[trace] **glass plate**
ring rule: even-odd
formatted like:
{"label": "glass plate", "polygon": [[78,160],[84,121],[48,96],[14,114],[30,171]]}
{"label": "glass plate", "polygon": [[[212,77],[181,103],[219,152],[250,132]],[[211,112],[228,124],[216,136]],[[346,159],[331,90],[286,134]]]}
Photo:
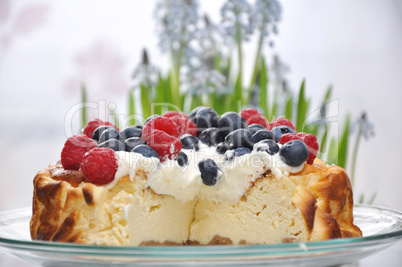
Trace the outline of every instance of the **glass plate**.
{"label": "glass plate", "polygon": [[29,233],[29,222],[31,215],[31,208],[26,208],[8,211],[0,213],[0,248],[26,261],[45,266],[112,266],[153,265],[246,265],[291,266],[331,266],[354,262],[379,251],[391,245],[402,238],[402,213],[379,207],[360,205],[356,205],[354,209],[355,223],[362,229],[364,237],[338,239],[316,242],[242,246],[188,246],[144,247],[118,247],[81,245],[69,243],[48,242],[42,241],[31,241]]}

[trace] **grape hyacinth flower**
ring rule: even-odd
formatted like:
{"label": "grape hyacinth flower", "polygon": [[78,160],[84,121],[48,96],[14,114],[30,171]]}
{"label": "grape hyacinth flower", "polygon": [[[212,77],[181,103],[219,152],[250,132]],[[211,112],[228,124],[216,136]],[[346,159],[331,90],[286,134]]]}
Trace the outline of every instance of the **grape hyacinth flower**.
{"label": "grape hyacinth flower", "polygon": [[155,16],[157,20],[157,33],[160,38],[159,44],[163,52],[164,51],[170,51],[172,55],[176,67],[180,67],[180,63],[182,50],[188,46],[191,40],[192,40],[196,37],[198,18],[198,0],[161,0],[156,3]]}
{"label": "grape hyacinth flower", "polygon": [[141,63],[135,68],[133,72],[132,77],[136,84],[135,83],[134,87],[138,87],[142,84],[148,87],[149,88],[154,88],[158,82],[159,71],[158,69],[155,65],[151,64],[150,63],[147,51],[145,48],[143,51]]}
{"label": "grape hyacinth flower", "polygon": [[[271,33],[277,34],[278,30],[277,27],[277,23],[281,17],[281,6],[277,0],[256,0],[254,10],[253,8],[252,23],[253,27],[259,32],[259,38],[257,50],[254,67],[250,83],[250,88],[254,85],[256,78],[258,66],[260,63],[260,58],[262,49],[264,42],[268,37]],[[271,40],[270,45],[273,44]]]}
{"label": "grape hyacinth flower", "polygon": [[361,137],[363,137],[367,140],[371,137],[375,135],[374,129],[374,125],[368,121],[366,112],[363,112],[360,118],[357,119],[351,126],[351,131],[349,132],[353,133],[357,128],[357,133],[353,151],[352,158],[351,170],[350,174],[350,178],[352,186],[353,186],[355,170],[356,162],[357,158],[357,154],[360,142]]}
{"label": "grape hyacinth flower", "polygon": [[225,41],[230,44],[234,43],[237,45],[238,59],[238,74],[236,82],[238,86],[235,86],[234,95],[234,99],[236,102],[241,101],[246,101],[244,93],[242,89],[242,68],[243,64],[242,55],[242,41],[248,41],[253,31],[251,15],[252,17],[252,8],[248,1],[244,0],[227,0],[224,4],[221,9],[222,23],[222,29],[223,27]]}
{"label": "grape hyacinth flower", "polygon": [[248,1],[244,0],[227,0],[221,8],[222,24],[225,36],[227,41],[234,41],[235,43],[243,40],[248,41],[250,36],[253,32],[252,21],[251,17],[252,15],[252,8]]}

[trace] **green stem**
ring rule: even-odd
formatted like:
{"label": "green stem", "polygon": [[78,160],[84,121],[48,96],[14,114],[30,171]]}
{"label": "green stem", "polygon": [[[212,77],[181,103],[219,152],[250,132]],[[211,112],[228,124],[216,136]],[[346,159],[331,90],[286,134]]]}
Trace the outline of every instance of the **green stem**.
{"label": "green stem", "polygon": [[353,189],[354,182],[355,166],[356,168],[357,155],[360,142],[361,136],[362,136],[363,128],[360,124],[359,126],[359,130],[356,137],[355,145],[353,151],[351,166],[350,178],[352,187]]}
{"label": "green stem", "polygon": [[82,100],[82,104],[83,104],[81,117],[82,121],[82,127],[83,129],[86,125],[87,121],[86,104],[87,100],[86,89],[85,85],[83,85],[81,86],[81,90],[82,96],[81,94]]}
{"label": "green stem", "polygon": [[241,102],[243,99],[242,80],[242,68],[243,64],[242,55],[242,44],[241,37],[240,26],[238,21],[236,21],[236,38],[238,50],[238,54],[239,72],[238,79],[237,81],[239,86],[237,87],[239,91],[238,90],[237,95],[238,99],[236,99],[236,102],[240,100]]}
{"label": "green stem", "polygon": [[255,85],[255,81],[257,74],[257,72],[260,61],[260,57],[263,41],[264,37],[261,33],[260,36],[257,51],[256,55],[255,62],[251,79],[249,88],[248,97],[248,101],[250,98],[253,87],[254,83]]}

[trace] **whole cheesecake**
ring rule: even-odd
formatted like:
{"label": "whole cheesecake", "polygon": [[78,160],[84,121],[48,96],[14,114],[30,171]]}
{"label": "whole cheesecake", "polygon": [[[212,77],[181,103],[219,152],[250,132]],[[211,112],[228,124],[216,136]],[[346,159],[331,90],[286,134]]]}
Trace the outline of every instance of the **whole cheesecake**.
{"label": "whole cheesecake", "polygon": [[151,116],[143,126],[127,127],[121,131],[113,125],[96,119],[88,123],[82,135],[70,137],[64,145],[59,162],[39,172],[34,179],[33,212],[30,224],[31,239],[88,244],[122,246],[179,245],[263,244],[289,242],[311,241],[362,236],[360,229],[353,224],[353,199],[350,181],[344,169],[333,165],[327,165],[316,158],[318,145],[314,136],[296,132],[290,121],[280,118],[268,123],[265,118],[254,109],[246,109],[239,113],[228,112],[219,117],[211,108],[199,107],[187,115],[177,112],[169,112],[161,116]]}

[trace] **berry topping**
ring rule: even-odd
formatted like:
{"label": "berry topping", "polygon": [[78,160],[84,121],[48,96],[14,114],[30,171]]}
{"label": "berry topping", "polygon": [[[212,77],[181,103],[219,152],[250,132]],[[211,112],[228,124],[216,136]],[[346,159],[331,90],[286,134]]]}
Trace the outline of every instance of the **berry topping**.
{"label": "berry topping", "polygon": [[88,135],[76,135],[68,138],[65,143],[61,153],[61,162],[64,169],[73,170],[79,170],[83,155],[88,151],[96,147],[97,147],[97,143],[87,136]]}
{"label": "berry topping", "polygon": [[271,132],[274,133],[278,140],[280,139],[282,135],[289,133],[295,133],[297,132],[288,126],[284,126],[284,125],[282,126],[278,126],[271,129]]}
{"label": "berry topping", "polygon": [[179,166],[183,166],[182,167],[188,164],[188,159],[187,155],[183,152],[181,151],[175,160],[178,162]]}
{"label": "berry topping", "polygon": [[228,148],[226,143],[224,142],[222,142],[218,144],[216,148],[217,152],[221,154],[223,154],[230,148]]}
{"label": "berry topping", "polygon": [[194,149],[198,152],[199,146],[198,144],[199,142],[198,138],[190,134],[185,134],[181,136],[179,138],[182,144],[182,148],[187,149]]}
{"label": "berry topping", "polygon": [[237,113],[235,112],[225,112],[221,117],[218,124],[223,136],[224,137],[231,132],[238,129],[243,128],[247,128],[247,124],[244,118]]}
{"label": "berry topping", "polygon": [[252,124],[248,126],[248,130],[249,130],[253,133],[251,134],[255,134],[257,131],[262,130],[266,130],[266,128],[259,124]]}
{"label": "berry topping", "polygon": [[309,152],[307,146],[300,140],[291,140],[283,145],[280,149],[279,152],[280,157],[283,161],[285,163],[290,166],[294,167],[299,166],[305,161],[306,161],[309,155]]}
{"label": "berry topping", "polygon": [[171,119],[166,117],[159,116],[150,120],[144,127],[142,131],[142,137],[144,140],[148,140],[148,139],[153,133],[153,131],[158,130],[162,131],[174,137],[178,137],[179,135],[179,131],[178,127],[175,122]]}
{"label": "berry topping", "polygon": [[302,140],[305,144],[307,147],[309,151],[309,155],[307,161],[308,164],[313,164],[315,158],[316,158],[319,148],[316,137],[312,134],[300,133],[288,133],[290,134],[285,134],[279,139],[279,143],[284,144],[291,140]]}
{"label": "berry topping", "polygon": [[249,130],[245,129],[237,129],[226,136],[225,141],[228,148],[232,149],[240,147],[246,147],[252,150],[253,144],[251,140],[252,134]]}
{"label": "berry topping", "polygon": [[208,186],[212,186],[217,184],[222,178],[222,174],[215,162],[211,159],[202,159],[198,164],[199,169],[201,173],[201,178],[204,184]]}
{"label": "berry topping", "polygon": [[224,155],[224,159],[227,161],[233,160],[235,157],[239,157],[244,155],[247,154],[251,153],[250,149],[249,149],[245,147],[240,147],[233,150],[227,150]]}
{"label": "berry topping", "polygon": [[[187,116],[182,113],[176,112],[167,113],[167,115],[171,116],[169,118],[173,120],[177,126],[178,127],[179,135],[180,136],[184,134],[188,133],[194,136],[197,136],[197,127],[195,123],[193,121],[189,120]],[[164,117],[168,117],[166,115],[165,113]]]}
{"label": "berry topping", "polygon": [[121,134],[120,132],[121,140],[125,141],[124,140],[134,137],[141,137],[142,135],[142,128],[140,128],[137,126],[130,126],[132,127],[128,127],[122,130]]}
{"label": "berry topping", "polygon": [[288,126],[295,131],[296,131],[296,129],[290,120],[286,120],[288,119],[282,117],[278,117],[277,119],[272,120],[267,129],[270,130],[278,126]]}
{"label": "berry topping", "polygon": [[215,110],[211,108],[204,107],[199,109],[198,110],[193,118],[191,116],[193,122],[196,124],[197,128],[197,132],[198,136],[203,130],[213,127],[217,128],[218,127],[218,123],[219,117]]}
{"label": "berry topping", "polygon": [[86,125],[83,130],[83,134],[87,135],[88,137],[92,138],[93,134],[93,133],[97,127],[102,126],[102,125],[111,126],[119,130],[116,126],[109,122],[105,122],[99,119],[94,119],[90,121]]}
{"label": "berry topping", "polygon": [[210,128],[206,129],[199,134],[198,139],[209,146],[215,146],[224,141],[224,138],[220,130],[220,129],[212,127],[213,128]]}
{"label": "berry topping", "polygon": [[100,137],[103,132],[104,131],[110,128],[114,128],[111,126],[106,125],[102,125],[98,127],[93,131],[92,138],[93,139],[98,142],[99,142]]}
{"label": "berry topping", "polygon": [[108,148],[102,147],[104,148],[94,148],[88,152],[83,156],[81,166],[81,170],[85,178],[90,182],[99,185],[110,183],[113,179],[118,167],[118,158],[115,152]]}
{"label": "berry topping", "polygon": [[147,142],[143,139],[139,137],[132,137],[125,140],[124,139],[124,143],[125,151],[129,152],[133,150],[136,146],[141,145],[147,144],[145,143]]}
{"label": "berry topping", "polygon": [[241,110],[240,114],[245,120],[247,124],[247,125],[258,124],[262,125],[265,129],[266,128],[269,126],[267,119],[260,113],[254,108],[249,108]]}
{"label": "berry topping", "polygon": [[188,119],[189,118],[185,113],[176,111],[168,111],[162,115],[165,117],[170,117],[168,118],[175,117],[181,117],[185,119]]}
{"label": "berry topping", "polygon": [[143,144],[135,147],[131,152],[133,152],[141,154],[145,157],[149,157],[148,158],[152,157],[159,158],[159,156],[156,151],[149,146],[144,144]]}
{"label": "berry topping", "polygon": [[194,122],[195,122],[195,116],[198,111],[203,108],[208,108],[204,106],[199,106],[195,108],[189,113],[188,118]]}
{"label": "berry topping", "polygon": [[98,145],[99,148],[104,147],[109,148],[115,151],[124,151],[125,149],[125,147],[123,143],[116,139],[110,139],[103,142]]}
{"label": "berry topping", "polygon": [[99,138],[99,143],[102,143],[108,140],[112,139],[121,140],[121,137],[119,131],[112,127],[113,128],[109,128],[103,131]]}
{"label": "berry topping", "polygon": [[104,125],[105,123],[101,120],[96,118],[92,120],[87,123],[83,130],[83,134],[84,134],[90,138],[92,138],[92,135],[95,129],[99,127],[100,125]]}
{"label": "berry topping", "polygon": [[254,149],[259,152],[262,151],[268,153],[269,155],[273,155],[277,153],[279,151],[279,147],[277,143],[275,141],[268,139],[266,139],[259,142],[254,145]]}
{"label": "berry topping", "polygon": [[148,136],[147,140],[147,144],[156,151],[159,156],[160,161],[162,162],[167,159],[175,159],[178,155],[180,151],[182,148],[182,144],[179,139],[175,137],[170,135],[163,131],[155,129],[156,130],[153,130],[151,135]]}
{"label": "berry topping", "polygon": [[155,114],[153,115],[152,115],[145,120],[144,122],[144,126],[151,120],[157,117],[160,117],[160,115]]}
{"label": "berry topping", "polygon": [[277,142],[278,140],[275,134],[274,134],[270,131],[263,129],[265,130],[260,130],[256,132],[256,133],[252,135],[251,140],[253,143],[257,143],[262,140],[269,139],[273,140],[273,141]]}

